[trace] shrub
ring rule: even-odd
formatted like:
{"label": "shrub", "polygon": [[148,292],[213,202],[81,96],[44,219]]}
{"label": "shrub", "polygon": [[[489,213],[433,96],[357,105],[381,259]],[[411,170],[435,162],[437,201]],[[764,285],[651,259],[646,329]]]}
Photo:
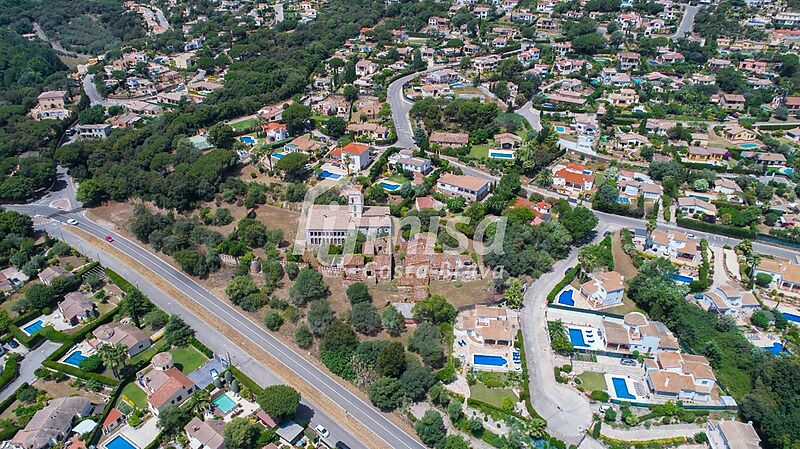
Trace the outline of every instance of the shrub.
{"label": "shrub", "polygon": [[606,402],[608,402],[610,398],[609,394],[605,391],[601,390],[593,390],[590,395],[590,398],[595,401]]}
{"label": "shrub", "polygon": [[264,318],[264,322],[268,329],[272,331],[278,331],[283,324],[283,317],[277,312],[272,310],[265,313]]}

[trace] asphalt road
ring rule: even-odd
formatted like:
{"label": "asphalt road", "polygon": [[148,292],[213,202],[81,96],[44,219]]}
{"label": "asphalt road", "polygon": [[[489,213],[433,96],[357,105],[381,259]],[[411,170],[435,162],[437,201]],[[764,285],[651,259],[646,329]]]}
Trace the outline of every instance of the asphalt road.
{"label": "asphalt road", "polygon": [[413,103],[406,99],[403,94],[403,86],[408,82],[422,74],[438,70],[447,66],[442,65],[437,66],[432,66],[423,71],[410,74],[397,79],[390,84],[387,89],[387,101],[389,102],[396,133],[397,135],[397,141],[393,146],[401,148],[416,148],[413,138],[413,131],[409,113]]}
{"label": "asphalt road", "polygon": [[94,74],[88,74],[82,79],[83,88],[90,100],[90,105],[92,106],[101,105],[105,107],[113,106],[117,102],[103,98],[98,91],[94,83]]}
{"label": "asphalt road", "polygon": [[696,15],[699,10],[699,6],[687,5],[684,14],[678,27],[675,34],[672,37],[672,39],[678,39],[687,37],[691,34],[693,29],[694,21]]}
{"label": "asphalt road", "polygon": [[[60,224],[69,219],[77,220],[81,229],[101,239],[108,235],[114,237],[113,245],[150,270],[157,276],[179,289],[211,313],[232,325],[244,336],[279,360],[296,375],[303,378],[323,395],[341,407],[349,416],[371,430],[391,448],[402,449],[424,449],[423,445],[379,411],[345,388],[335,379],[243,315],[239,311],[211,293],[192,279],[137,244],[87,219],[79,212],[60,212],[42,204],[6,206],[7,208],[31,215],[48,216],[58,221],[44,227],[53,235],[63,238],[73,245],[78,238],[69,233],[69,226]],[[222,350],[232,353],[239,351],[236,355],[237,359],[252,362],[252,357],[218,334],[209,340],[206,335],[214,335],[216,331],[175,302],[171,301],[167,295],[126,267],[119,261],[101,252],[95,247],[81,243],[80,247],[87,256],[99,259],[103,265],[118,269],[154,298],[157,304],[168,311],[181,314],[189,319],[203,341],[222,342]],[[356,441],[341,425],[322,415],[318,408],[313,407],[314,398],[305,398],[315,411],[311,422],[323,424],[331,433],[331,443],[341,440],[354,448],[365,448],[364,444]],[[261,380],[276,380],[266,367],[250,363],[250,369],[256,371],[254,378]]]}
{"label": "asphalt road", "polygon": [[284,4],[282,3],[276,3],[274,6],[275,17],[275,21],[276,23],[281,22],[284,20]]}
{"label": "asphalt road", "polygon": [[29,352],[20,362],[19,373],[18,377],[4,388],[0,394],[0,402],[4,400],[16,392],[17,389],[24,383],[33,383],[36,379],[34,372],[41,367],[44,360],[57,349],[62,345],[55,342],[45,341],[37,348]]}
{"label": "asphalt road", "polygon": [[[569,256],[555,263],[552,272],[542,276],[528,287],[525,292],[524,306],[521,311],[521,324],[530,383],[532,406],[548,423],[548,430],[555,436],[570,444],[580,444],[593,420],[593,414],[588,400],[583,394],[572,388],[556,382],[553,372],[554,362],[547,327],[546,317],[547,295],[561,280],[565,271],[577,263],[578,248],[573,248]],[[599,224],[595,241],[602,239],[604,232],[615,229],[613,225]]]}

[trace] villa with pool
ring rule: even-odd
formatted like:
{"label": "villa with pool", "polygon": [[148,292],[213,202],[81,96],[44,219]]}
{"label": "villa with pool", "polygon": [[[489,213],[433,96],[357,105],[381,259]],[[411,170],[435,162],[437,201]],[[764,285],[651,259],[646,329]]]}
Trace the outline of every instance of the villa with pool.
{"label": "villa with pool", "polygon": [[463,360],[465,366],[470,366],[476,370],[509,372],[521,369],[521,360],[519,352],[513,347],[514,340],[520,327],[518,313],[506,308],[478,305],[473,308],[463,311],[458,315],[454,328],[454,354]]}

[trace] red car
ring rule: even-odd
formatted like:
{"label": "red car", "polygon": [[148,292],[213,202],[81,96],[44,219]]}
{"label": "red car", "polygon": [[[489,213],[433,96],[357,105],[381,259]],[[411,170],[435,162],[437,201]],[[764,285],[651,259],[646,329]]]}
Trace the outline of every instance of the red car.
{"label": "red car", "polygon": [[113,237],[112,237],[109,235],[105,235],[104,239],[108,242],[112,242],[114,241]]}

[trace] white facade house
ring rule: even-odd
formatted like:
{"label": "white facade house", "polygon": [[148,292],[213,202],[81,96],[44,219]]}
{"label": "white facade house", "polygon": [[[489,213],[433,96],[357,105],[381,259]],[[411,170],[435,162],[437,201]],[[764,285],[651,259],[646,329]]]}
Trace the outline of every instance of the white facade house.
{"label": "white facade house", "polygon": [[614,306],[622,303],[624,291],[624,276],[615,271],[608,271],[591,275],[592,279],[581,285],[580,292],[595,309],[600,309]]}

